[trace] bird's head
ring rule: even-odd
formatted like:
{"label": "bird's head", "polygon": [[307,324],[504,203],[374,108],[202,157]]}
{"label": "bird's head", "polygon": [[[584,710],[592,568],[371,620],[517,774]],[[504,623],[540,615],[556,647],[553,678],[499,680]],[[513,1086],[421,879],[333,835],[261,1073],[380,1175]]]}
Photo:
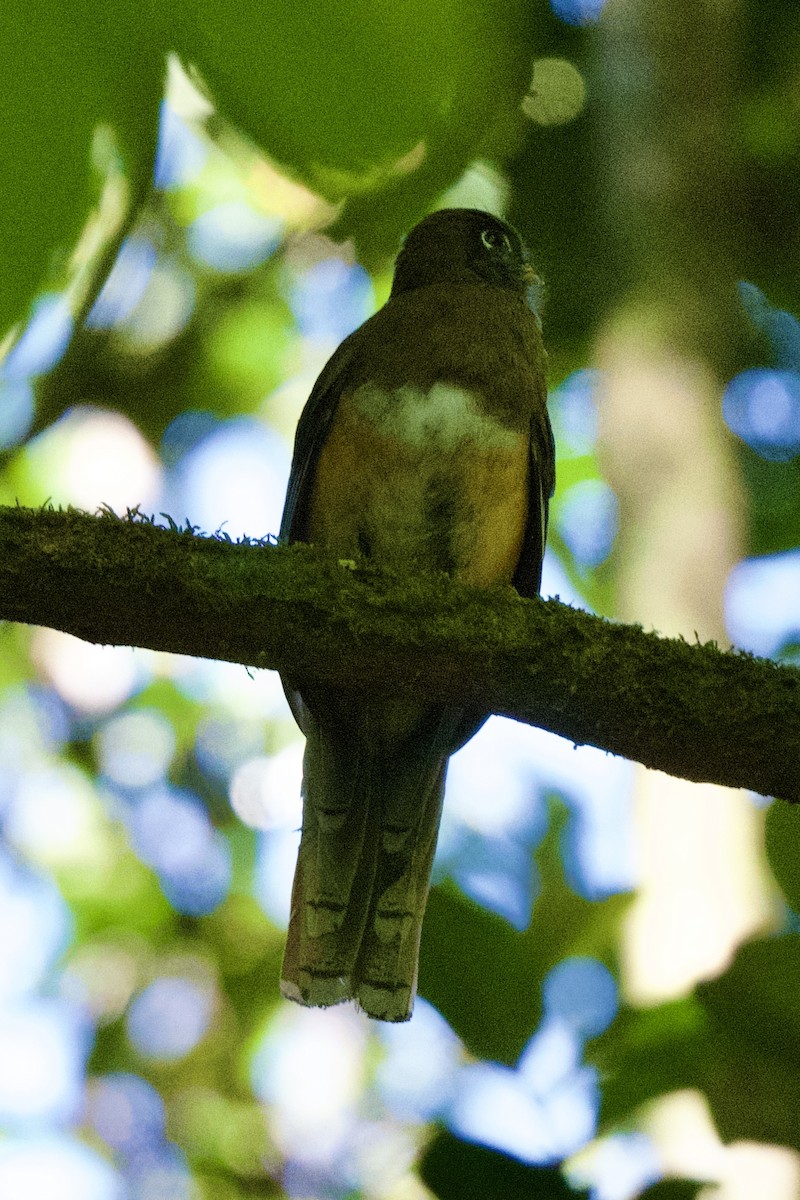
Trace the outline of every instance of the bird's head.
{"label": "bird's head", "polygon": [[531,264],[529,254],[518,232],[511,225],[488,213],[474,209],[444,209],[433,213],[417,224],[408,234],[396,262],[391,296],[433,284],[467,282],[480,282],[518,292],[527,299],[537,317],[541,299],[542,283]]}

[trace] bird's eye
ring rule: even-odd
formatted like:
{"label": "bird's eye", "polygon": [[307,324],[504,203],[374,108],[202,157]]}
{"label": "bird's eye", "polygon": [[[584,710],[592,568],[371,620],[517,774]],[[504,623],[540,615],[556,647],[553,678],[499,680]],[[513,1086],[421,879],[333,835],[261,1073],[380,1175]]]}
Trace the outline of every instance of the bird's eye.
{"label": "bird's eye", "polygon": [[510,252],[511,246],[508,236],[501,230],[493,228],[486,228],[481,233],[481,240],[485,248],[490,251],[501,251]]}

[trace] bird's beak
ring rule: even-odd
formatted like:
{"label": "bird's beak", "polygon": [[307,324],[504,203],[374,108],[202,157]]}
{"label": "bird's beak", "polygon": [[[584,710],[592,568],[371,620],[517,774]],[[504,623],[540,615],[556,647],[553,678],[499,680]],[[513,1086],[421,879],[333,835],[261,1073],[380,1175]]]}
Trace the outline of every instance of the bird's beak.
{"label": "bird's beak", "polygon": [[533,314],[540,332],[542,328],[541,313],[544,291],[544,281],[536,272],[531,264],[525,263],[522,270],[522,277],[525,288],[527,304]]}

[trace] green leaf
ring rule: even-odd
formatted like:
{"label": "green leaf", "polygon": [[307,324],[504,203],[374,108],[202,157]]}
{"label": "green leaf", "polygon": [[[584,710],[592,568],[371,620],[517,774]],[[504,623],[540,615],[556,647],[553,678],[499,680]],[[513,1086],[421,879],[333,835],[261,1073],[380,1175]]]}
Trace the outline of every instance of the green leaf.
{"label": "green leaf", "polygon": [[5,0],[0,10],[0,56],[5,66],[0,96],[0,246],[0,339],[13,324],[23,318],[34,295],[42,286],[64,284],[67,260],[98,196],[98,179],[91,165],[93,136],[100,125],[112,126],[134,194],[140,193],[151,177],[164,69],[164,46],[154,0],[133,4],[115,0],[89,5],[82,0]]}
{"label": "green leaf", "polygon": [[464,1141],[447,1131],[441,1130],[427,1148],[420,1163],[419,1172],[424,1183],[439,1200],[528,1200],[575,1200],[576,1196],[587,1196],[585,1191],[577,1192],[570,1188],[557,1168],[528,1165],[489,1148]]}
{"label": "green leaf", "polygon": [[399,5],[388,0],[310,0],[300,5],[291,0],[179,0],[173,7],[178,52],[201,72],[222,112],[252,139],[330,197],[360,194],[436,162],[439,152],[463,165],[486,137],[500,111],[517,109],[529,81],[531,29],[526,7],[520,0],[407,0]]}
{"label": "green leaf", "polygon": [[644,1103],[671,1091],[703,1085],[702,1060],[706,1050],[708,1022],[702,1008],[691,998],[643,1010],[625,1008],[605,1033],[591,1042],[586,1057],[597,1066],[603,1080],[601,1122],[605,1129],[625,1121]]}
{"label": "green leaf", "polygon": [[800,936],[793,934],[746,943],[739,951],[728,973],[697,988],[698,998],[711,1019],[703,1069],[704,1085],[721,1137],[726,1141],[745,1138],[800,1148],[800,1016]]}
{"label": "green leaf", "polygon": [[717,979],[699,986],[696,992],[701,1004],[718,1026],[726,1030],[735,1040],[792,1062],[800,1070],[800,935],[788,934],[782,936],[751,941],[740,948],[729,970]]}
{"label": "green leaf", "polygon": [[775,877],[788,902],[794,910],[800,912],[800,807],[775,800],[767,811],[765,825],[765,841],[767,857]]}
{"label": "green leaf", "polygon": [[555,964],[570,955],[593,955],[613,970],[620,921],[630,901],[629,895],[617,895],[596,903],[579,897],[565,882],[558,848],[566,810],[554,807],[549,830],[536,855],[542,883],[529,928],[520,934],[502,919],[469,900],[450,883],[432,889],[425,920],[420,958],[420,993],[441,1012],[475,1055],[513,1065],[541,1019],[541,982]]}
{"label": "green leaf", "polygon": [[[711,1108],[715,1124],[724,1142],[743,1140],[767,1142],[800,1149],[800,1125],[797,1114],[800,1110],[800,1072],[796,1061],[773,1053],[766,1053],[732,1031],[712,1026],[702,1062],[703,1088]],[[742,1022],[759,1021],[759,1013],[748,1009],[746,997],[742,997]]]}
{"label": "green leaf", "polygon": [[667,1179],[658,1182],[645,1190],[638,1200],[693,1200],[701,1190],[709,1186],[707,1182],[693,1180]]}
{"label": "green leaf", "polygon": [[728,973],[698,987],[696,997],[645,1010],[624,1010],[608,1031],[591,1043],[586,1056],[604,1077],[601,1122],[604,1130],[628,1120],[643,1104],[671,1091],[695,1087],[707,1096],[719,1134],[726,1141],[745,1139],[800,1147],[800,991],[800,937],[791,935],[748,943],[741,948]]}

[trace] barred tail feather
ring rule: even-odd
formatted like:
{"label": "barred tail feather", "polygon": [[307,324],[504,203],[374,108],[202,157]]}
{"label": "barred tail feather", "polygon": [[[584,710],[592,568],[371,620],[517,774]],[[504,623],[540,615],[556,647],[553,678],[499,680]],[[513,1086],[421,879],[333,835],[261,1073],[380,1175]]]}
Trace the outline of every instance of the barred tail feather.
{"label": "barred tail feather", "polygon": [[289,928],[282,972],[281,991],[288,998],[309,1006],[328,1006],[352,998],[352,977],[366,920],[377,861],[376,847],[379,831],[364,795],[364,765],[358,753],[327,734],[313,721],[306,724],[307,739],[303,770],[303,827],[293,887]]}
{"label": "barred tail feather", "polygon": [[304,771],[304,812],[302,837],[293,890],[291,916],[281,982],[282,995],[305,1005],[328,1006],[353,998],[370,1017],[396,1022],[410,1018],[416,987],[418,949],[441,810],[446,760],[408,745],[396,753],[376,755],[331,736],[314,724],[308,726]]}
{"label": "barred tail feather", "polygon": [[[388,791],[378,869],[373,887],[369,919],[363,936],[356,971],[356,998],[361,1008],[373,1018],[389,1021],[402,1021],[410,1017],[416,992],[420,942],[441,815],[447,760],[437,760],[427,773],[403,781]],[[407,801],[412,796],[416,802],[416,811],[407,811]]]}

